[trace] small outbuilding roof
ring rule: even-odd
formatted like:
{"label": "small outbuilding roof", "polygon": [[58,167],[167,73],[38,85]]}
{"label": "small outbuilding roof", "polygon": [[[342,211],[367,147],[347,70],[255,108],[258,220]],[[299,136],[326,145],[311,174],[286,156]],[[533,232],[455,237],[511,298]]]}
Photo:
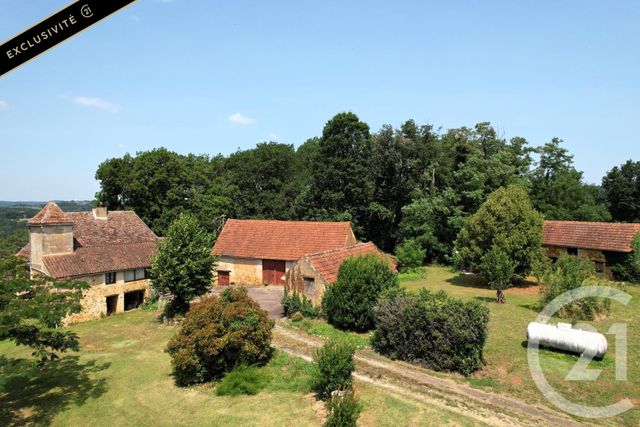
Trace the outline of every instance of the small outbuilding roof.
{"label": "small outbuilding roof", "polygon": [[228,219],[225,224],[213,248],[213,254],[235,257],[294,261],[302,258],[305,254],[329,250],[345,246],[351,241],[355,241],[351,227],[349,222],[284,221],[268,220],[248,220]]}
{"label": "small outbuilding roof", "polygon": [[335,282],[337,278],[339,269],[344,260],[352,256],[363,256],[369,254],[374,254],[386,260],[389,264],[393,271],[396,271],[396,265],[390,257],[384,254],[371,242],[359,243],[345,247],[306,255],[305,257],[313,267],[327,283],[331,284]]}
{"label": "small outbuilding roof", "polygon": [[640,224],[632,223],[579,222],[579,221],[545,221],[543,228],[543,244],[547,246],[568,247],[617,252],[632,252],[631,244],[636,234],[640,233]]}

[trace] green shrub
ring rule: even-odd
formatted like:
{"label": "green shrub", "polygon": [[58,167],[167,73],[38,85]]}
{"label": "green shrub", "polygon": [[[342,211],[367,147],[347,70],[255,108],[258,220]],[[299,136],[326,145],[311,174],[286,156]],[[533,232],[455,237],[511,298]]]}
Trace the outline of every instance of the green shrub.
{"label": "green shrub", "polygon": [[301,313],[304,317],[311,318],[317,318],[320,316],[320,312],[319,308],[313,306],[310,300],[296,292],[291,295],[290,296],[286,288],[281,301],[283,308],[283,314],[287,317],[291,318],[296,313]]}
{"label": "green shrub", "polygon": [[305,319],[304,315],[300,312],[298,311],[294,313],[291,316],[291,320],[294,322],[299,322]]}
{"label": "green shrub", "polygon": [[[579,258],[575,256],[563,255],[558,260],[548,271],[544,278],[544,285],[541,289],[541,303],[543,306],[547,304],[557,297],[567,292],[585,285],[588,280],[594,277],[594,268],[590,262]],[[609,312],[610,301],[608,299],[593,297],[588,297],[564,305],[557,314],[558,316],[572,319],[573,320],[594,320],[596,316]]]}
{"label": "green shrub", "polygon": [[465,302],[449,297],[442,291],[434,294],[422,289],[418,296],[385,298],[381,299],[375,307],[375,319],[376,329],[372,338],[372,345],[375,350],[384,355],[413,363],[418,363],[438,371],[456,371],[468,375],[484,365],[483,350],[487,335],[487,326],[489,318],[489,309],[475,301]]}
{"label": "green shrub", "polygon": [[340,390],[350,390],[352,385],[352,373],[355,368],[354,358],[355,346],[347,343],[335,341],[329,341],[314,353],[314,372],[312,378],[312,388],[319,399],[326,400],[330,398],[333,391]]}
{"label": "green shrub", "polygon": [[424,260],[427,252],[422,247],[418,241],[414,239],[408,239],[396,247],[395,252],[396,257],[397,257],[402,271],[413,271],[422,266]]}
{"label": "green shrub", "polygon": [[373,316],[373,307],[382,293],[396,292],[400,289],[397,276],[386,261],[375,255],[371,254],[365,256],[357,256],[348,258],[340,265],[337,281],[325,291],[322,304],[323,310],[328,322],[339,328],[356,331],[366,331],[372,329],[374,325]]}
{"label": "green shrub", "polygon": [[225,374],[219,385],[215,389],[215,394],[221,396],[254,395],[260,391],[268,384],[270,379],[268,374],[259,368],[254,366],[252,367],[240,366]]}
{"label": "green shrub", "polygon": [[329,413],[328,417],[323,427],[355,427],[357,419],[362,409],[362,407],[354,395],[350,391],[341,397],[335,397],[326,403]]}
{"label": "green shrub", "polygon": [[262,310],[256,302],[249,298],[245,289],[230,289],[225,290],[219,297],[208,297],[193,305],[182,323],[181,330],[169,341],[166,351],[171,355],[174,378],[179,385],[185,385],[204,382],[219,378],[225,373],[240,365],[251,365],[266,362],[272,353],[270,345],[272,333],[273,321],[269,319],[266,311]]}
{"label": "green shrub", "polygon": [[607,266],[609,265],[615,280],[633,282],[640,281],[640,234],[637,234],[632,241],[632,253],[605,252]]}

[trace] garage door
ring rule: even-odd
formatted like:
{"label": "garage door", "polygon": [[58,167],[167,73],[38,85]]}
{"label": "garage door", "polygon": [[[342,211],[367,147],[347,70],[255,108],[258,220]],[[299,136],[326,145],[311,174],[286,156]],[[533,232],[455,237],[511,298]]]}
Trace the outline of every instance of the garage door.
{"label": "garage door", "polygon": [[278,260],[262,260],[262,271],[263,283],[280,285],[284,283],[283,277],[285,274],[286,262]]}

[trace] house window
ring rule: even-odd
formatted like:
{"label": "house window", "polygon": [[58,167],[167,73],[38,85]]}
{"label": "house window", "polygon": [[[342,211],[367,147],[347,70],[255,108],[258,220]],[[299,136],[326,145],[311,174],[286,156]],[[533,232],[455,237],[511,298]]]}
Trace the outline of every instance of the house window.
{"label": "house window", "polygon": [[116,272],[109,272],[105,273],[105,284],[112,284],[116,283]]}
{"label": "house window", "polygon": [[304,277],[303,281],[304,287],[304,295],[310,297],[314,295],[315,293],[315,279],[310,277]]}
{"label": "house window", "polygon": [[594,261],[594,265],[596,273],[600,273],[599,274],[604,272],[604,262],[600,261]]}
{"label": "house window", "polygon": [[147,270],[145,269],[137,269],[133,270],[128,270],[124,272],[124,278],[125,282],[129,282],[137,280],[141,280],[146,278],[148,277]]}
{"label": "house window", "polygon": [[567,252],[569,256],[570,255],[577,256],[578,254],[578,249],[576,248],[567,248]]}

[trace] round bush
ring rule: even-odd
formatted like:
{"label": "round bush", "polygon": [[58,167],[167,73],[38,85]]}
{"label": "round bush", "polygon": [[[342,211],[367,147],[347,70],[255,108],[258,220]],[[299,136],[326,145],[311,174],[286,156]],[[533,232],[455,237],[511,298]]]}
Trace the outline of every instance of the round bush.
{"label": "round bush", "polygon": [[249,298],[245,289],[227,289],[218,297],[208,297],[193,305],[184,320],[181,329],[169,342],[166,351],[171,355],[174,378],[179,385],[186,385],[204,382],[219,378],[225,373],[240,365],[252,365],[266,362],[270,358],[273,321],[269,319],[266,311],[262,310],[256,302]]}
{"label": "round bush", "polygon": [[422,289],[417,296],[381,299],[375,308],[376,322],[376,330],[372,339],[372,345],[376,351],[389,357],[420,364],[437,371],[455,371],[467,375],[483,367],[483,350],[487,335],[487,328],[490,310],[476,301],[464,302],[448,296],[442,291],[434,294]]}
{"label": "round bush", "polygon": [[324,313],[329,323],[339,328],[357,331],[366,331],[372,329],[374,325],[373,316],[373,308],[381,294],[393,292],[399,290],[399,282],[396,274],[385,260],[373,254],[365,256],[357,256],[348,258],[340,265],[337,281],[325,291],[322,304]]}

